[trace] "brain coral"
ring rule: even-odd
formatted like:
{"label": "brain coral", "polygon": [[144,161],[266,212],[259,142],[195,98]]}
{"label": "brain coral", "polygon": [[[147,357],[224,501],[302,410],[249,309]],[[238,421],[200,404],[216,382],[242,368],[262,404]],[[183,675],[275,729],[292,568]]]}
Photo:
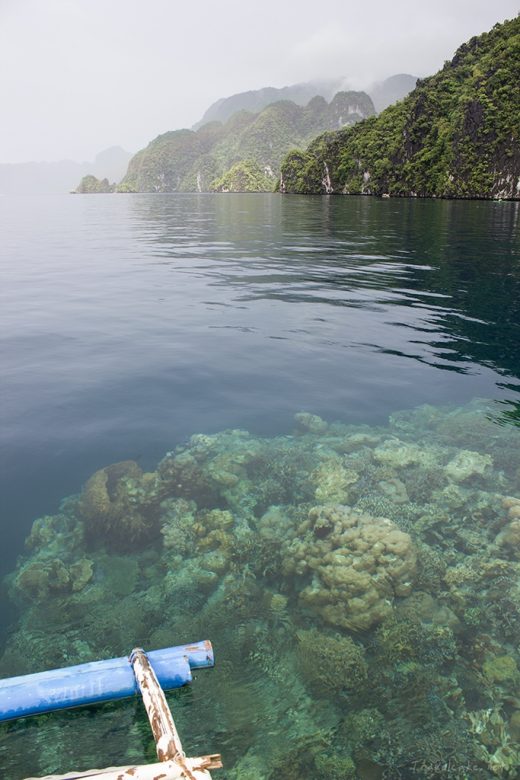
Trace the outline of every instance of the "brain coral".
{"label": "brain coral", "polygon": [[307,518],[296,527],[294,537],[282,543],[282,570],[287,574],[302,575],[311,581],[300,591],[300,603],[320,615],[324,621],[332,625],[354,630],[365,630],[378,623],[390,613],[394,596],[405,596],[410,593],[416,565],[416,553],[410,537],[387,518],[373,517],[342,505],[327,505],[311,508]]}
{"label": "brain coral", "polygon": [[296,637],[298,641],[297,648],[298,665],[306,682],[315,694],[327,697],[337,694],[345,689],[354,690],[362,687],[367,677],[367,667],[362,646],[355,643],[352,638],[338,634],[328,635],[314,629],[297,631]]}

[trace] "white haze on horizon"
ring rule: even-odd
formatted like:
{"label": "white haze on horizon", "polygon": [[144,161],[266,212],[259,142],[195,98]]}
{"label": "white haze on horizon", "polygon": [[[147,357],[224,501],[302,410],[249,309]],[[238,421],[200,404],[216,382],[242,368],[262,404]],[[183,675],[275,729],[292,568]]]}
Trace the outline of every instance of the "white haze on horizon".
{"label": "white haze on horizon", "polygon": [[359,88],[401,72],[424,77],[437,71],[463,41],[518,13],[518,0],[439,0],[433,5],[412,0],[373,0],[363,3],[346,0],[301,0],[297,3],[268,0],[204,0],[186,4],[169,0],[0,0],[0,163],[36,160],[91,160],[105,147],[118,145],[135,152],[161,132],[193,125],[216,99],[246,90],[333,78]]}

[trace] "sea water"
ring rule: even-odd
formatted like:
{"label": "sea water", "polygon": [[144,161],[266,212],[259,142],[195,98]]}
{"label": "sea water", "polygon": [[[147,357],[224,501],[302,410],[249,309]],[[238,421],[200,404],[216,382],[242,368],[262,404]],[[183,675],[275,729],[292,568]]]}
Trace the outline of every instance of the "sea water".
{"label": "sea water", "polygon": [[[520,508],[520,253],[517,204],[260,195],[103,195],[0,199],[2,242],[2,484],[3,676],[123,654],[137,644],[151,648],[209,637],[215,646],[218,667],[170,698],[189,753],[223,752],[226,778],[516,777],[520,759],[519,638]],[[5,727],[0,735],[0,764],[5,778],[153,759],[153,744],[138,701],[37,718]]]}

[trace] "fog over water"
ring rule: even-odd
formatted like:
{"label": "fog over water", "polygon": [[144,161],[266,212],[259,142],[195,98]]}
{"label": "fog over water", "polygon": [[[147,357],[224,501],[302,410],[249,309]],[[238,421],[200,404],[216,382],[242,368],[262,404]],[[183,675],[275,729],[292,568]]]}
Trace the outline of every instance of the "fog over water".
{"label": "fog over water", "polygon": [[213,101],[240,91],[316,79],[345,77],[346,84],[359,89],[400,71],[423,77],[436,71],[463,41],[518,13],[517,0],[441,0],[430,4],[399,0],[389,4],[376,0],[363,4],[342,0],[302,0],[297,5],[266,0],[245,3],[233,0],[187,4],[162,0],[110,0],[0,0],[0,99],[3,110],[0,128],[0,163],[63,159],[90,160],[105,147],[118,144],[134,152],[161,132],[194,124]]}

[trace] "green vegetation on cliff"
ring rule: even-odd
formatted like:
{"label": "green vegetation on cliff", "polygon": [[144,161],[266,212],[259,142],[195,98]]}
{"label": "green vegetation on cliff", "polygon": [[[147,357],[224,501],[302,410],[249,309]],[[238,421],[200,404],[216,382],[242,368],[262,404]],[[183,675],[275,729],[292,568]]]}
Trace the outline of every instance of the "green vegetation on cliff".
{"label": "green vegetation on cliff", "polygon": [[304,193],[335,192],[346,194],[388,194],[398,196],[520,198],[520,16],[462,44],[453,58],[435,75],[418,83],[416,89],[403,101],[389,107],[377,117],[372,117],[353,127],[323,134],[313,141],[306,152],[292,151],[283,162],[280,189],[285,192]]}
{"label": "green vegetation on cliff", "polygon": [[218,192],[268,192],[273,190],[273,180],[255,161],[247,160],[238,162],[234,165],[221,177],[212,182],[211,189]]}
{"label": "green vegetation on cliff", "polygon": [[291,148],[306,146],[317,133],[353,124],[375,113],[371,99],[364,92],[339,92],[329,104],[324,98],[314,97],[304,108],[290,101],[280,101],[266,107],[258,114],[242,111],[235,114],[224,124],[212,121],[195,131],[186,129],[169,132],[159,136],[131,159],[126,175],[117,190],[135,192],[209,191],[248,186],[248,191],[272,191],[279,175],[281,161]]}

